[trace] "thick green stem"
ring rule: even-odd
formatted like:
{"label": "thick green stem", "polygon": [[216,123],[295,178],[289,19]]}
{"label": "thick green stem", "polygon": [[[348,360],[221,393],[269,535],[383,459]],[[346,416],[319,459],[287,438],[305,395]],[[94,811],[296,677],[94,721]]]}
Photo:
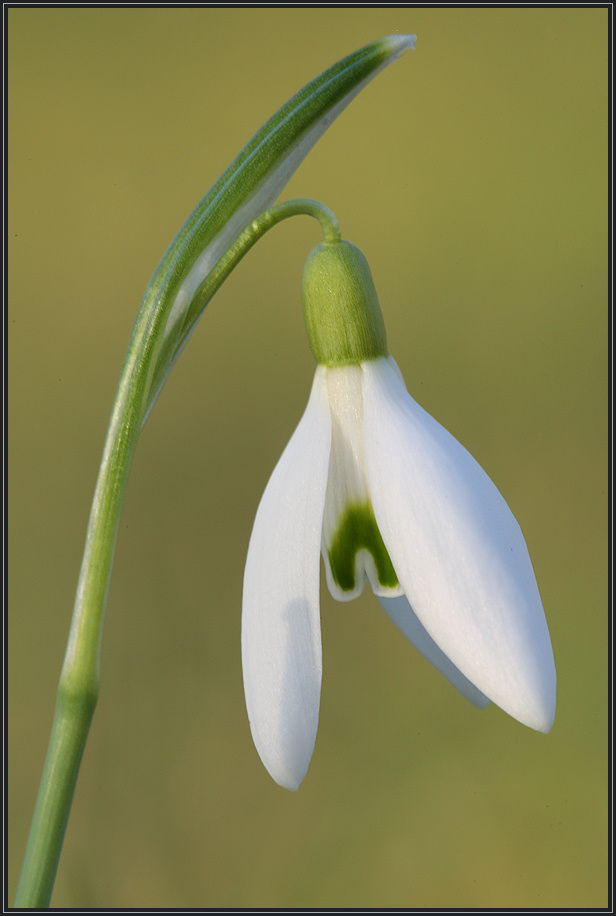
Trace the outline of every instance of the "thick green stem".
{"label": "thick green stem", "polygon": [[[105,613],[123,499],[139,433],[151,404],[150,397],[157,369],[166,376],[167,363],[177,357],[178,340],[172,350],[165,347],[164,331],[174,298],[164,282],[146,295],[126,356],[107,436],[92,507],[68,644],[59,684],[55,719],[15,903],[17,908],[45,908],[49,905],[79,769],[99,691],[101,650]],[[334,241],[340,237],[336,220],[328,209],[314,201],[296,200],[278,205],[255,219],[237,239],[198,288],[190,304],[179,341],[180,348],[209,301],[238,263],[262,235],[283,219],[300,214],[310,215],[320,220],[326,240]]]}
{"label": "thick green stem", "polygon": [[149,373],[148,364],[155,355],[155,348],[148,344],[164,310],[160,302],[155,302],[144,328],[136,327],[125,361],[108,432],[90,517],[68,644],[59,684],[55,718],[15,903],[15,907],[32,908],[49,907],[50,900],[80,764],[98,696],[100,679],[100,656],[105,613],[122,503],[141,423],[144,382]]}
{"label": "thick green stem", "polygon": [[73,695],[67,690],[59,688],[57,704],[50,744],[43,773],[21,877],[15,901],[15,907],[34,908],[38,909],[48,907],[50,901],[80,765],[90,724],[96,703],[96,697],[87,693]]}

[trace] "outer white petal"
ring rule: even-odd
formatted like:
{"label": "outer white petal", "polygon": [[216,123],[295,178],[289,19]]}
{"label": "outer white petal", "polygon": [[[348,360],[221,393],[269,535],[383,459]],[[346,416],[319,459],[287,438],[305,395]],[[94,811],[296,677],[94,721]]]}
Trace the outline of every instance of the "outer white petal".
{"label": "outer white petal", "polygon": [[377,523],[398,576],[413,609],[433,640],[472,683],[505,711],[528,726],[546,732],[552,727],[555,710],[556,678],[550,638],[532,566],[521,530],[498,490],[470,454],[410,397],[395,362],[390,357],[364,364],[365,449],[369,483]]}
{"label": "outer white petal", "polygon": [[391,598],[387,597],[379,597],[378,599],[383,608],[393,622],[413,645],[439,672],[443,674],[460,693],[477,707],[483,708],[489,703],[489,699],[476,688],[459,670],[441,650],[430,636],[414,612],[405,596]]}
{"label": "outer white petal", "polygon": [[319,605],[319,572],[321,532],[331,437],[331,425],[324,368],[318,367],[308,405],[302,418],[274,471],[260,503],[251,537],[245,569],[242,620],[242,656],[247,709],[254,741],[262,760],[272,777],[283,787],[296,790],[306,774],[315,743],[318,722],[322,665]]}

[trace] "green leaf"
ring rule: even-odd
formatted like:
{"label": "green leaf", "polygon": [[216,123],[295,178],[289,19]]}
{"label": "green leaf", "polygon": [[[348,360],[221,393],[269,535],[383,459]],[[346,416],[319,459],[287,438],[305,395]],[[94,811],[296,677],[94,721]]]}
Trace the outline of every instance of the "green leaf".
{"label": "green leaf", "polygon": [[146,416],[150,411],[176,360],[208,303],[194,296],[213,268],[242,231],[259,215],[271,206],[309,151],[347,105],[374,76],[406,50],[414,47],[415,36],[394,35],[375,42],[339,61],[298,92],[260,129],[216,182],[188,218],[176,236],[158,267],[145,294],[142,311],[151,309],[156,300],[171,303],[161,346],[158,353],[148,394]]}

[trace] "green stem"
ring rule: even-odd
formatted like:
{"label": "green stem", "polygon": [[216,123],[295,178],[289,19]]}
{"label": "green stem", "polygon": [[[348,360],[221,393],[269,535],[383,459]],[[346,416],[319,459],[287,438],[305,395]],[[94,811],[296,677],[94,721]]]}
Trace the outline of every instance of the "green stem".
{"label": "green stem", "polygon": [[[179,340],[175,349],[176,359],[210,300],[240,261],[263,235],[280,222],[293,216],[306,215],[315,218],[320,222],[326,244],[331,244],[340,240],[340,233],[337,221],[333,213],[321,203],[308,199],[296,199],[278,204],[259,216],[242,232],[198,288],[186,313]],[[165,365],[164,344],[157,364]]]}
{"label": "green stem", "polygon": [[340,238],[337,223],[331,211],[314,201],[296,200],[281,204],[262,214],[245,229],[205,278],[192,298],[178,339],[165,341],[164,332],[178,287],[164,278],[147,292],[126,355],[110,422],[93,501],[69,638],[59,684],[55,718],[15,902],[16,908],[45,908],[49,906],[78,773],[99,692],[101,650],[105,613],[123,499],[140,430],[152,405],[159,376],[164,377],[208,302],[244,256],[262,235],[279,222],[291,216],[303,214],[320,219],[326,243]]}
{"label": "green stem", "polygon": [[268,230],[283,220],[296,215],[306,215],[317,219],[321,224],[325,243],[340,241],[340,232],[336,218],[330,210],[319,202],[309,199],[295,199],[274,206],[254,220],[237,238],[197,288],[186,311],[181,329],[174,337],[166,336],[163,341],[153,376],[148,403],[144,418],[145,422],[171,369],[188,340],[208,303],[230,273],[249,250]]}

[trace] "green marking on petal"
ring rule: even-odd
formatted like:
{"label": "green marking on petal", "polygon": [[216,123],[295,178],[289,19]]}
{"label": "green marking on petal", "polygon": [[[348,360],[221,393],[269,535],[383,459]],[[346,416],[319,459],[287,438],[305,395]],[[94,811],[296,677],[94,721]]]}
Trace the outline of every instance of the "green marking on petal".
{"label": "green marking on petal", "polygon": [[353,591],[356,585],[355,578],[355,558],[358,551],[364,549],[372,555],[380,585],[386,588],[396,588],[399,584],[394,568],[378,528],[371,503],[369,501],[362,503],[350,503],[342,515],[338,526],[332,538],[328,553],[333,580],[342,591]]}

